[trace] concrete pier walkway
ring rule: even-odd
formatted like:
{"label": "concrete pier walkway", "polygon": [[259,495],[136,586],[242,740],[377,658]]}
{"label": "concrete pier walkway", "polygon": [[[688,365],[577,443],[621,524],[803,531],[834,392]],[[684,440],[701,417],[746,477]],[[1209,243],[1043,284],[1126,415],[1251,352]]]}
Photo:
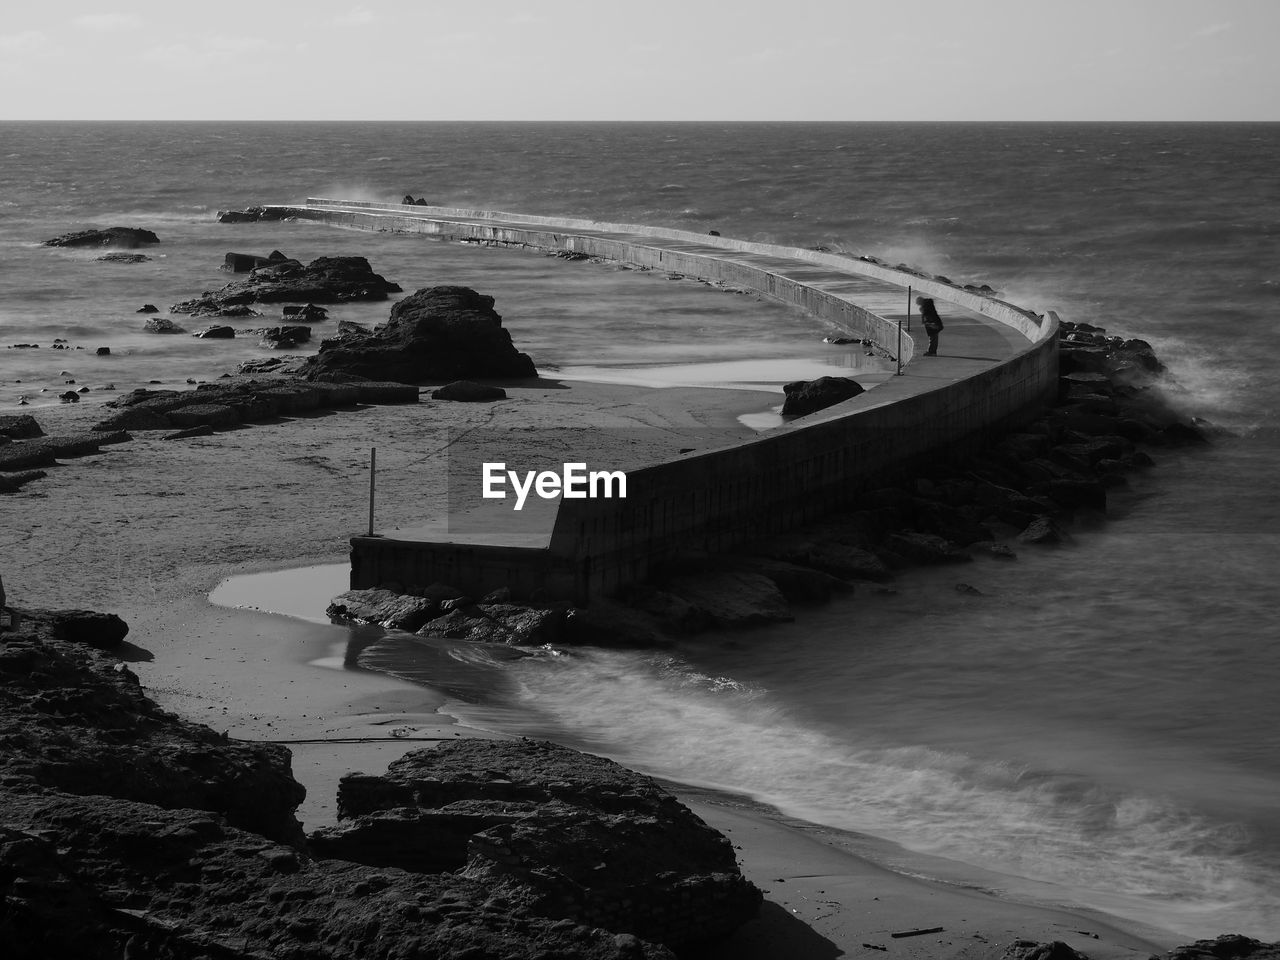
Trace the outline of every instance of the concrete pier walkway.
{"label": "concrete pier walkway", "polygon": [[[914,461],[971,450],[993,432],[1032,418],[1057,390],[1056,320],[946,281],[864,259],[663,228],[435,207],[311,199],[280,211],[289,215],[370,231],[414,233],[602,257],[755,291],[810,311],[901,361],[901,370],[858,397],[727,447],[706,451],[630,472],[627,500],[560,500],[547,538],[513,515],[505,533],[476,543],[446,534],[434,539],[352,538],[352,587],[369,587],[392,581],[411,586],[445,581],[476,595],[504,585],[516,596],[568,597],[580,602],[641,579],[656,562],[690,551],[718,552],[855,505],[859,494]],[[937,357],[923,356],[928,342],[918,318],[906,324],[916,294],[933,298],[945,323]]]}

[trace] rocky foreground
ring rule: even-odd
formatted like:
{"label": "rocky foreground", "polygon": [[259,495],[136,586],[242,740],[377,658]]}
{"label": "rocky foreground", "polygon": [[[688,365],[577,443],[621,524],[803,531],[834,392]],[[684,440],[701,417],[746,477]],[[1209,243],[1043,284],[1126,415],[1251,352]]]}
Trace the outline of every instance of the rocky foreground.
{"label": "rocky foreground", "polygon": [[604,760],[536,741],[465,741],[409,753],[383,777],[352,775],[341,784],[339,825],[306,838],[293,813],[305,792],[290,774],[290,753],[281,746],[238,742],[167,713],[150,700],[126,665],[84,643],[119,644],[124,626],[118,619],[80,612],[19,611],[19,633],[0,636],[0,941],[13,959],[93,958],[496,958],[667,958],[725,934],[756,914],[762,895],[740,875],[730,843],[647,779]]}

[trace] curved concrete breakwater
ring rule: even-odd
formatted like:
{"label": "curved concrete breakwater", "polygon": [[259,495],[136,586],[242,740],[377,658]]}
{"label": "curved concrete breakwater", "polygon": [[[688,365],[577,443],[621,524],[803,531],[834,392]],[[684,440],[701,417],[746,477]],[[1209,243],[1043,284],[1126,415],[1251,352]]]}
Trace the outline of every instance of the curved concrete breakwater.
{"label": "curved concrete breakwater", "polygon": [[[440,207],[309,199],[304,206],[274,207],[273,212],[364,230],[412,233],[600,257],[753,290],[807,310],[856,336],[872,341],[902,362],[901,374],[852,399],[745,441],[630,471],[626,498],[562,499],[543,545],[514,542],[497,531],[479,537],[455,531],[429,540],[353,536],[351,587],[445,582],[476,595],[506,585],[515,597],[567,598],[580,603],[644,578],[657,563],[691,551],[719,552],[856,505],[859,495],[927,460],[958,456],[978,448],[993,434],[1032,420],[1057,391],[1057,318],[1026,311],[977,290],[871,260],[672,229]],[[935,298],[947,323],[941,357],[917,357],[916,329],[903,329],[909,290]]]}

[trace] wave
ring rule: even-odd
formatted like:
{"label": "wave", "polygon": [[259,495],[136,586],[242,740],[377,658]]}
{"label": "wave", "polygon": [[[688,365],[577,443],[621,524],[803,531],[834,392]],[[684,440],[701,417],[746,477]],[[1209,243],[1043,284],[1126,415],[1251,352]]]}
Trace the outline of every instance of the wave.
{"label": "wave", "polygon": [[747,794],[814,823],[895,840],[920,853],[945,857],[1018,878],[1059,885],[1067,899],[1195,936],[1233,927],[1280,933],[1272,918],[1280,915],[1280,864],[1254,853],[1250,832],[1238,824],[1217,822],[1166,797],[1133,793],[1063,771],[1040,770],[920,744],[881,744],[870,735],[847,730],[838,737],[795,719],[764,687],[702,673],[678,658],[591,650],[561,657],[523,660],[507,668],[519,704],[542,719],[524,732],[559,733],[656,776]]}

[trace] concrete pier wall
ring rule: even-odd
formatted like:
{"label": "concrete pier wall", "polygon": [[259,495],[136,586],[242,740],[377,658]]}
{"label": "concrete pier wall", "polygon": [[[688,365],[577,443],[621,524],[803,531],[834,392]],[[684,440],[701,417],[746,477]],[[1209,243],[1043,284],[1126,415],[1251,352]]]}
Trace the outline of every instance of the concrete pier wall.
{"label": "concrete pier wall", "polygon": [[[312,199],[299,215],[357,229],[432,234],[587,253],[749,288],[807,309],[887,348],[897,348],[898,326],[833,293],[734,257],[743,254],[793,261],[893,283],[967,307],[1019,332],[1027,344],[1004,361],[964,379],[942,382],[897,376],[849,402],[746,441],[628,473],[628,499],[562,500],[547,549],[410,541],[381,537],[352,538],[352,586],[359,589],[394,582],[406,588],[444,581],[476,595],[507,585],[515,597],[569,597],[580,603],[644,578],[656,563],[693,551],[725,552],[763,535],[781,532],[840,509],[857,509],[860,495],[930,459],[960,456],[982,446],[992,435],[1032,419],[1057,394],[1057,321],[917,274],[836,255],[652,227],[430,207],[403,207]],[[903,363],[911,360],[911,339],[904,338]],[[683,250],[671,245],[690,244],[705,249]]]}

